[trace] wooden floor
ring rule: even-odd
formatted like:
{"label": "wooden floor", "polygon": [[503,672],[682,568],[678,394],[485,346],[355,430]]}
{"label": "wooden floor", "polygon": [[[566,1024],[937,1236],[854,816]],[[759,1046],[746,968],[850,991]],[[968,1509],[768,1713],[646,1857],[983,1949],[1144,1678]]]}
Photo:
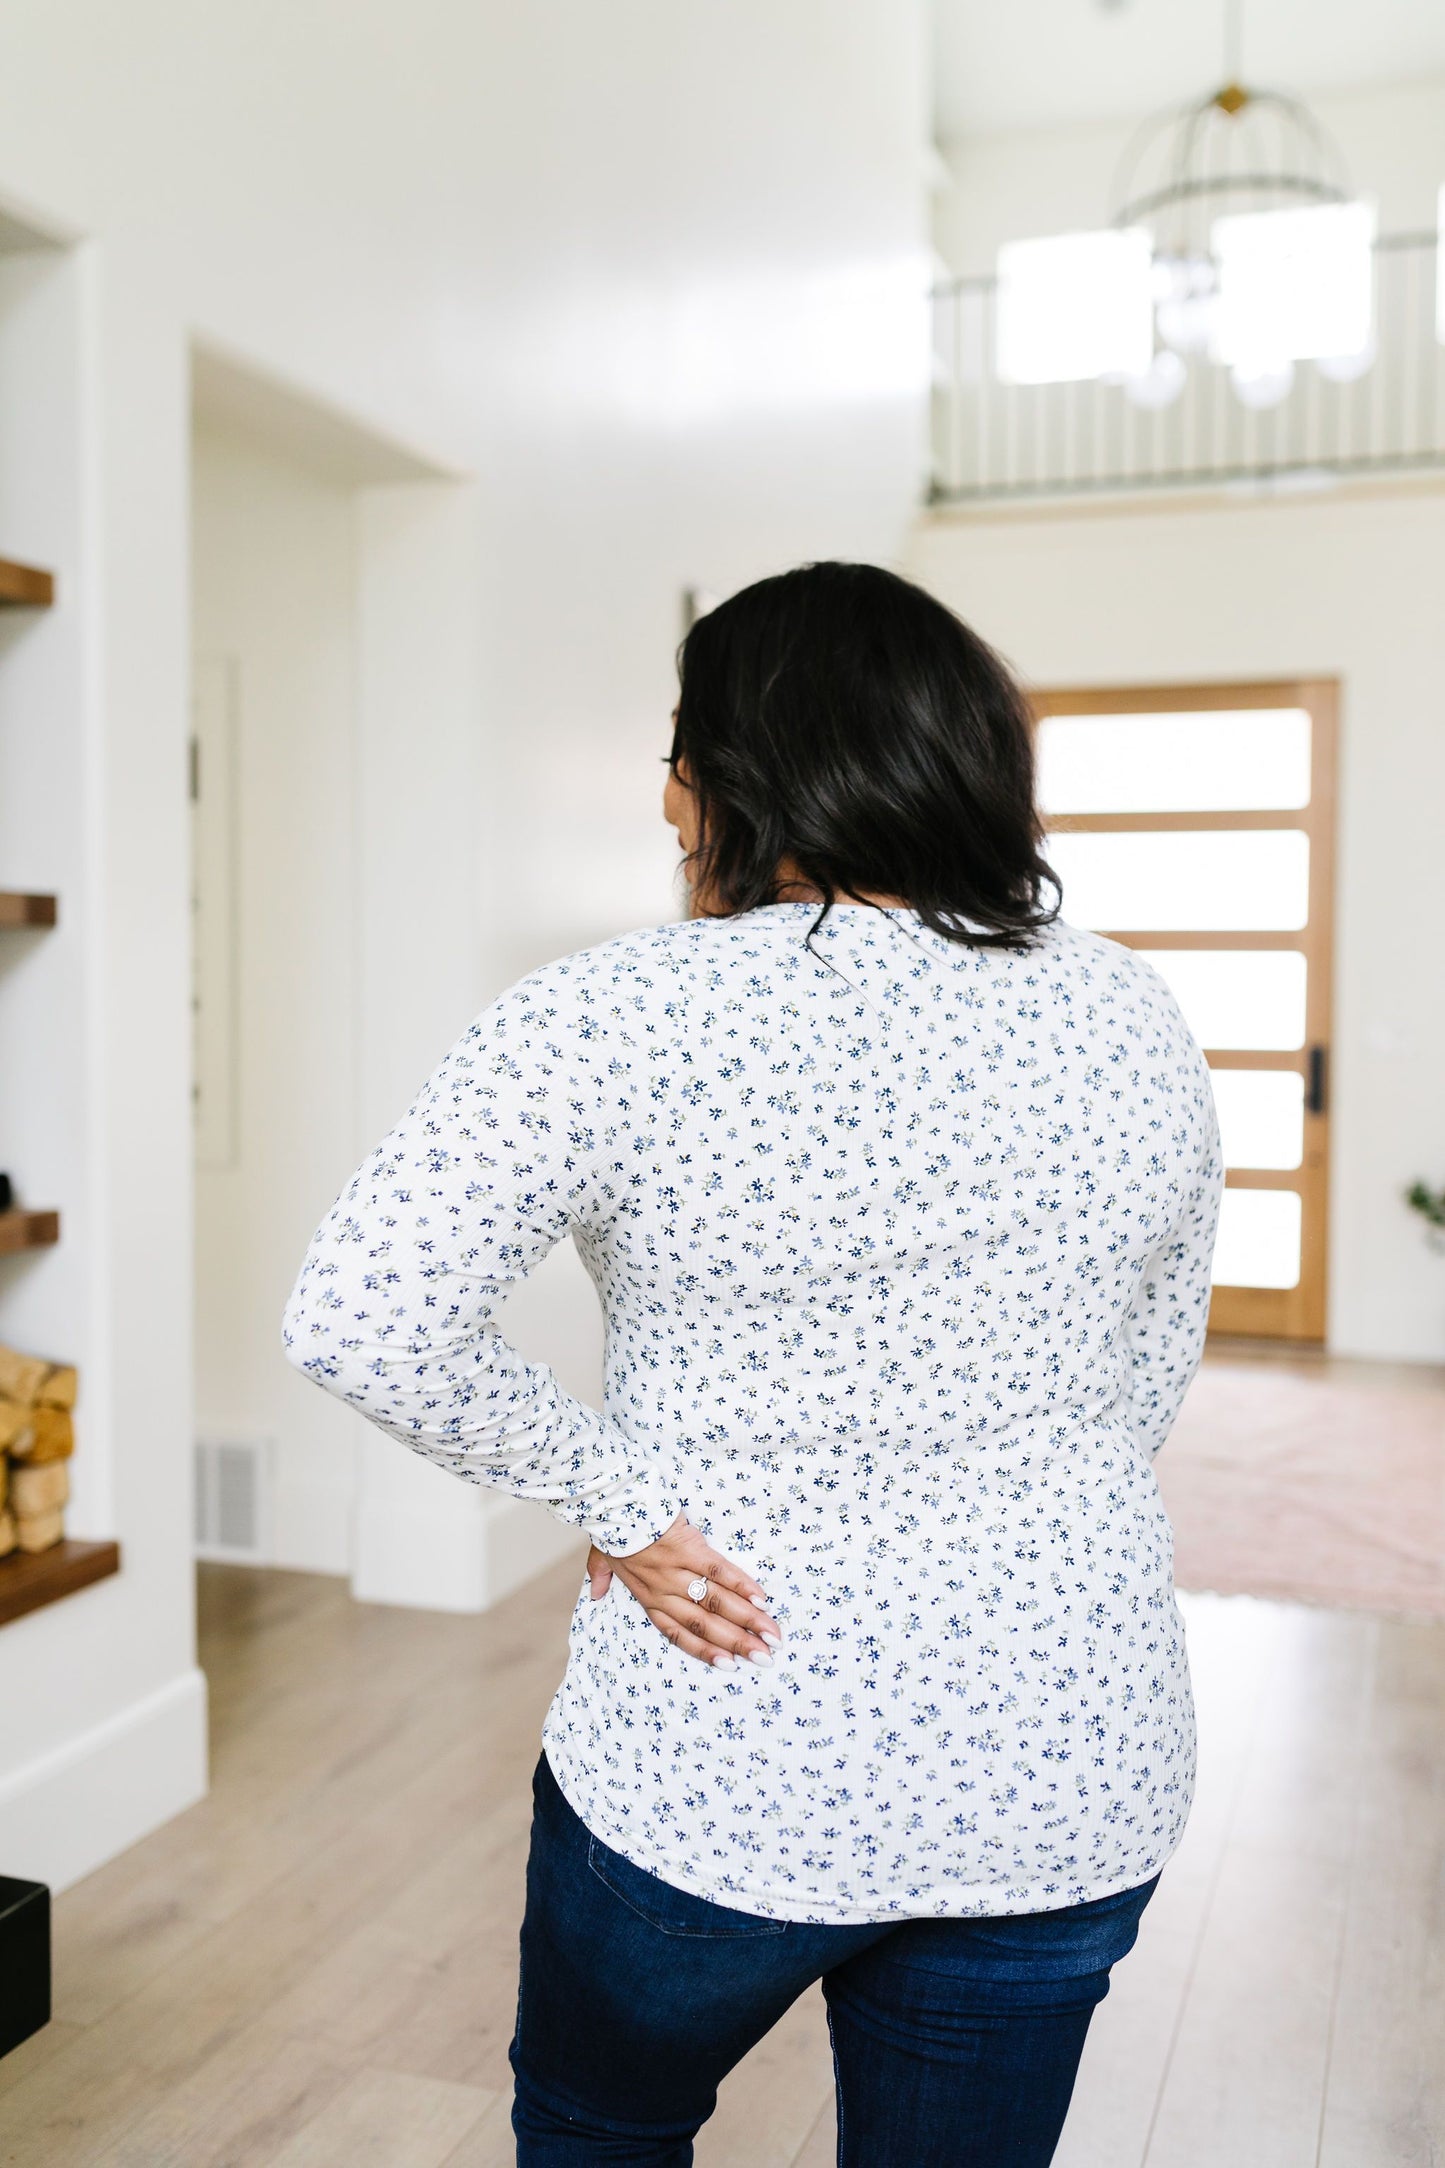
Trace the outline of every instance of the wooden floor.
{"label": "wooden floor", "polygon": [[[564,1567],[481,1621],[355,1605],[336,1580],[217,1567],[203,1569],[204,1658],[213,1694],[214,1790],[208,1800],[59,1900],[55,2022],[0,2065],[0,2161],[48,2168],[494,2168],[511,2161],[506,2068],[530,1772],[543,1708],[560,1670],[575,1572]],[[1059,2168],[1424,2168],[1445,2158],[1445,1628],[1226,1597],[1186,1599],[1203,1726],[1203,1782],[1188,1836],[1092,2034]],[[833,2159],[830,2077],[820,2002],[808,1996],[733,2077],[697,2152],[703,2168],[825,2168]]]}

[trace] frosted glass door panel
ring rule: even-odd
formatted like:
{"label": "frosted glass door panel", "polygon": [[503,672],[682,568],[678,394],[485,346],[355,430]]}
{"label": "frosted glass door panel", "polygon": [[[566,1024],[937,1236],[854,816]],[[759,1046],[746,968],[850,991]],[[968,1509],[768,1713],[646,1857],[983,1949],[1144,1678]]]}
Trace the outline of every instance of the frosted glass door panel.
{"label": "frosted glass door panel", "polygon": [[1217,711],[1045,717],[1038,735],[1040,802],[1049,814],[1302,808],[1310,801],[1310,718],[1302,708]]}
{"label": "frosted glass door panel", "polygon": [[1214,1070],[1212,1077],[1225,1163],[1229,1166],[1263,1169],[1293,1169],[1301,1165],[1303,1151],[1304,1086],[1302,1076],[1290,1072]]}
{"label": "frosted glass door panel", "polygon": [[1295,1191],[1225,1189],[1212,1271],[1215,1285],[1286,1289],[1297,1286],[1300,1272],[1301,1200]]}
{"label": "frosted glass door panel", "polygon": [[1142,950],[1141,954],[1159,971],[1176,995],[1191,1031],[1202,1046],[1221,1049],[1296,1050],[1305,1044],[1306,1008],[1306,958],[1298,951]]}
{"label": "frosted glass door panel", "polygon": [[1156,833],[1092,833],[1051,835],[1046,854],[1064,885],[1063,915],[1075,924],[1101,929],[1218,930],[1252,929],[1295,930],[1305,926],[1308,903],[1308,837],[1297,830]]}

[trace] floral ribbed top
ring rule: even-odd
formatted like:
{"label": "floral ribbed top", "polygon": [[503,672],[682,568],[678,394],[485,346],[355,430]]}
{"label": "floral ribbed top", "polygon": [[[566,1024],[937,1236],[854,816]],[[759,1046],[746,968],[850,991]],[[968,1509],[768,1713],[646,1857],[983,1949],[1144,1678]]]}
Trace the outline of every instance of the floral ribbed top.
{"label": "floral ribbed top", "polygon": [[[562,1790],[594,1835],[665,1880],[727,1905],[780,1919],[838,1923],[1058,1908],[1147,1880],[1176,1845],[1191,1799],[1194,1724],[1167,1522],[1151,1468],[1201,1353],[1222,1173],[1208,1073],[1165,984],[1132,952],[1058,923],[1023,953],[950,943],[907,911],[842,905],[813,933],[814,907],[792,903],[633,934],[534,972],[475,1021],[355,1176],[315,1235],[285,1317],[292,1362],[400,1440],[464,1478],[542,1501],[616,1555],[650,1542],[680,1510],[762,1583],[786,1636],[771,1668],[710,1668],[673,1649],[621,1583],[576,1605],[567,1670],[545,1725],[545,1749]],[[498,1335],[500,1299],[565,1235],[594,1279],[607,1321],[604,1410],[596,1413]]]}

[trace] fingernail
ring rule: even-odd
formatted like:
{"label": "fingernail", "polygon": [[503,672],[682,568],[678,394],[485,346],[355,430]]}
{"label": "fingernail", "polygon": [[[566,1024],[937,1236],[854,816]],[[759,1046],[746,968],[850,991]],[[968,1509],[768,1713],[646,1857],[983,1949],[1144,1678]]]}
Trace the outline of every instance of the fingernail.
{"label": "fingernail", "polygon": [[765,1596],[760,1595],[756,1595],[751,1598],[752,1603],[757,1607],[761,1609],[767,1609],[767,1600]]}
{"label": "fingernail", "polygon": [[724,1668],[734,1668],[735,1660],[731,1655],[724,1653],[715,1656],[712,1660],[716,1666]]}
{"label": "fingernail", "polygon": [[748,1652],[751,1662],[761,1667],[770,1667],[773,1661],[771,1654],[764,1650],[753,1650]]}
{"label": "fingernail", "polygon": [[762,1639],[772,1647],[780,1645],[782,1636],[775,1631],[764,1628],[760,1630]]}

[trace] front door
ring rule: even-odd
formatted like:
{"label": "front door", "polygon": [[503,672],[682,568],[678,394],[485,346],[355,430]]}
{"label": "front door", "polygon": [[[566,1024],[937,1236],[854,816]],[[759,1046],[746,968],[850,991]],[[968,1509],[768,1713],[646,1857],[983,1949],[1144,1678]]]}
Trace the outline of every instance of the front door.
{"label": "front door", "polygon": [[1294,682],[1044,693],[1034,696],[1048,856],[1064,884],[1064,917],[1141,951],[1171,984],[1212,1068],[1227,1174],[1210,1323],[1216,1333],[1321,1341],[1325,1332],[1334,744],[1337,686],[1332,680]]}

